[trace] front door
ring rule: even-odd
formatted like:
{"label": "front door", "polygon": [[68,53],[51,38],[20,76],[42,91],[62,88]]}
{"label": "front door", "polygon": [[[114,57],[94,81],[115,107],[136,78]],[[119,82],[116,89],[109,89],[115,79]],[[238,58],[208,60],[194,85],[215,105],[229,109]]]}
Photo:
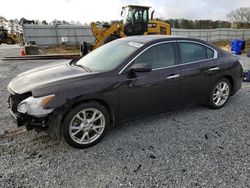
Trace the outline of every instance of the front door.
{"label": "front door", "polygon": [[[121,119],[126,119],[131,117],[138,116],[161,111],[171,108],[178,105],[180,89],[179,69],[176,65],[176,47],[174,42],[169,42],[167,43],[160,43],[156,45],[150,47],[134,60],[123,73],[119,75],[119,88],[120,114]],[[132,78],[128,70],[134,64],[138,64],[140,63],[149,64],[152,68],[152,72],[137,73]]]}

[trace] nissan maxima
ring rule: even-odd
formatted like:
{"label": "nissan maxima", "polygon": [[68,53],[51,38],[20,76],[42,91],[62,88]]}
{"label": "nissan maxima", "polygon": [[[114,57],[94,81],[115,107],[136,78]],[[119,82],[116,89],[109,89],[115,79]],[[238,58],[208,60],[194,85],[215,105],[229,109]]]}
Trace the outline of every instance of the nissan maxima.
{"label": "nissan maxima", "polygon": [[150,36],[137,36],[118,39],[102,46],[77,61],[64,61],[48,64],[20,74],[9,83],[8,90],[10,94],[8,101],[10,113],[18,126],[26,126],[27,130],[35,129],[47,130],[56,134],[59,138],[63,138],[69,145],[78,148],[85,148],[93,145],[100,141],[108,130],[119,122],[130,119],[161,112],[185,105],[204,104],[215,109],[223,108],[230,96],[235,94],[242,86],[242,67],[238,58],[218,48],[212,44],[197,39],[182,37],[152,35]]}

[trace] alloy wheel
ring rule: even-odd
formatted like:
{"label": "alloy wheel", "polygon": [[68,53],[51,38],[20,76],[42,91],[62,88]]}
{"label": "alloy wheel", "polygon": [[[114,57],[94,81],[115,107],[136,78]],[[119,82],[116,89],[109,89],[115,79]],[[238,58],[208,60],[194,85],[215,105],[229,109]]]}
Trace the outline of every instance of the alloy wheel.
{"label": "alloy wheel", "polygon": [[230,92],[230,88],[229,84],[225,81],[221,81],[223,82],[219,82],[216,86],[213,93],[213,101],[214,105],[218,106],[218,107],[223,105],[227,100],[229,96]]}
{"label": "alloy wheel", "polygon": [[97,140],[102,134],[105,128],[105,118],[104,114],[100,111],[94,108],[87,108],[77,113],[72,119],[69,126],[69,134],[72,140],[77,143],[80,144],[89,144]]}

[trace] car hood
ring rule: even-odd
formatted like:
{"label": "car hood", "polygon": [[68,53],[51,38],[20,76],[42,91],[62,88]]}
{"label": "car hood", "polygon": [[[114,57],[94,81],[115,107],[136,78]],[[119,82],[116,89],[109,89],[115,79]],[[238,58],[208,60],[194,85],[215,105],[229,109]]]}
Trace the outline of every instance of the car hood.
{"label": "car hood", "polygon": [[16,77],[12,79],[8,86],[8,89],[12,92],[19,94],[23,94],[24,93],[29,92],[40,87],[44,87],[47,85],[55,84],[57,82],[62,82],[63,80],[67,80],[76,78],[92,74],[95,74],[95,72],[88,72],[84,69],[80,67],[76,67],[72,65],[67,61],[59,61],[61,62],[49,64],[33,69],[30,70],[20,74]]}

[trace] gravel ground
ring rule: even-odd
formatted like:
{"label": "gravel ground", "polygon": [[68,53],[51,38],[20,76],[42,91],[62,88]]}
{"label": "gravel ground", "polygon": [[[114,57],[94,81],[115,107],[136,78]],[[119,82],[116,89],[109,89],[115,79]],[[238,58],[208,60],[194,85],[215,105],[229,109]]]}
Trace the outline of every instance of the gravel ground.
{"label": "gravel ground", "polygon": [[[1,127],[0,138],[0,187],[130,187],[250,187],[250,96],[250,83],[244,83],[242,88],[228,103],[223,109],[217,110],[208,109],[201,106],[194,106],[133,121],[122,124],[113,129],[100,143],[93,147],[83,150],[79,150],[72,148],[43,132],[27,131],[22,128],[17,129],[13,123],[7,110],[6,99],[8,95],[6,87],[11,78],[24,71],[48,62],[49,61],[13,61],[9,62],[0,60],[0,102],[1,106],[0,113],[0,123]],[[18,46],[0,45],[0,57],[17,54],[19,50]],[[244,69],[250,69],[250,59],[243,55]]]}

